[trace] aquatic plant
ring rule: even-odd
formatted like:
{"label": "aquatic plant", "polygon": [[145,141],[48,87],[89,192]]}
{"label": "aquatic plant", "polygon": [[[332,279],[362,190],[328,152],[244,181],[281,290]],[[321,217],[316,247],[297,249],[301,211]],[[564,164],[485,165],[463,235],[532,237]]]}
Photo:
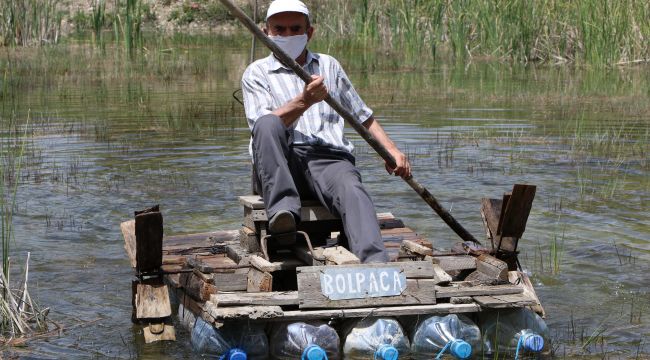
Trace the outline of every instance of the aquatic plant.
{"label": "aquatic plant", "polygon": [[35,44],[43,44],[58,43],[61,33],[61,24],[63,16],[59,4],[59,0],[26,0],[22,1],[6,0],[0,0],[0,44],[25,46]]}

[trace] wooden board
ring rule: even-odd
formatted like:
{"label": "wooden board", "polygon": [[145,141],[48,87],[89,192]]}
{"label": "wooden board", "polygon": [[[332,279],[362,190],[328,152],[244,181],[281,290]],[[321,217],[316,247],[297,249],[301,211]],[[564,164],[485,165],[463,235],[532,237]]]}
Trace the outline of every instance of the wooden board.
{"label": "wooden board", "polygon": [[284,311],[283,316],[275,320],[287,321],[327,319],[363,318],[373,316],[379,317],[386,316],[425,315],[444,315],[454,313],[468,313],[480,311],[480,307],[476,304],[447,304],[425,305],[402,306],[382,307],[376,307],[349,309],[332,309],[310,310],[304,310]]}
{"label": "wooden board", "polygon": [[443,298],[460,297],[469,296],[475,296],[502,295],[523,293],[523,289],[521,286],[513,285],[497,285],[489,286],[485,285],[469,286],[465,283],[463,287],[458,284],[453,283],[449,286],[436,286],[436,298]]}
{"label": "wooden board", "polygon": [[325,265],[343,265],[360,264],[360,260],[353,254],[348,250],[341,246],[333,246],[335,247],[321,248],[314,248],[314,256],[318,258],[325,258]]}
{"label": "wooden board", "polygon": [[124,246],[132,268],[136,268],[136,249],[135,226],[135,220],[128,220],[120,224],[120,228],[125,242]]}
{"label": "wooden board", "polygon": [[136,244],[135,248],[136,266],[137,271],[141,272],[156,271],[162,264],[163,219],[162,215],[158,210],[158,206],[154,206],[153,208],[147,209],[141,212],[136,212],[135,219],[135,234]]}
{"label": "wooden board", "polygon": [[282,309],[278,306],[245,306],[223,307],[219,307],[209,300],[205,305],[205,313],[213,319],[217,321],[232,320],[239,320],[248,319],[252,320],[261,319],[270,319],[282,317],[283,313]]}
{"label": "wooden board", "polygon": [[536,191],[536,186],[530,185],[516,184],[513,188],[512,193],[506,205],[502,221],[500,222],[499,235],[505,237],[509,237],[520,238],[525,230],[526,223],[531,210]]}
{"label": "wooden board", "polygon": [[457,255],[453,256],[433,256],[433,262],[439,265],[445,272],[460,270],[476,269],[476,260],[474,256],[468,255]]}
{"label": "wooden board", "polygon": [[181,286],[187,294],[197,300],[202,301],[206,301],[210,299],[210,295],[217,292],[217,287],[214,285],[209,283],[200,277],[193,273],[182,273],[179,280]]}
{"label": "wooden board", "polygon": [[492,256],[487,254],[482,254],[476,258],[476,267],[477,271],[483,274],[484,278],[488,279],[492,281],[508,281],[508,267],[507,263]]}
{"label": "wooden board", "polygon": [[172,315],[168,287],[162,283],[158,284],[150,283],[138,283],[136,287],[135,303],[136,313],[136,318],[141,319],[164,318]]}
{"label": "wooden board", "polygon": [[411,240],[403,240],[400,247],[400,251],[401,251],[407,254],[411,254],[420,256],[424,257],[433,255],[433,251],[432,249],[417,243]]}
{"label": "wooden board", "polygon": [[406,277],[406,283],[405,288],[400,295],[333,300],[324,294],[321,284],[321,274],[329,267],[325,266],[302,267],[297,269],[298,287],[300,301],[299,308],[349,308],[375,306],[382,306],[412,304],[435,304],[436,300],[435,293],[435,284],[433,280],[433,263],[424,261],[414,262],[393,263],[381,264],[368,264],[337,266],[338,270],[348,270],[353,271],[357,269],[361,270],[391,268],[398,268]]}
{"label": "wooden board", "polygon": [[239,231],[239,238],[241,247],[250,253],[261,252],[260,246],[260,242],[259,237],[255,232],[255,230],[246,226],[242,226]]}
{"label": "wooden board", "polygon": [[217,294],[213,294],[210,301],[219,307],[228,306],[257,305],[275,306],[286,305],[299,305],[299,296],[297,291],[287,291],[285,292],[258,292],[254,293],[248,292],[218,292]]}
{"label": "wooden board", "polygon": [[529,306],[534,311],[543,318],[547,317],[545,311],[540,301],[530,280],[526,274],[522,272],[516,271],[511,271],[508,273],[509,281],[512,283],[517,284],[523,287],[523,293],[529,297],[535,300],[535,304]]}
{"label": "wooden board", "polygon": [[272,291],[273,276],[268,272],[261,271],[254,268],[250,268],[248,275],[247,282],[247,292],[268,292]]}
{"label": "wooden board", "polygon": [[226,244],[238,242],[239,234],[238,230],[229,230],[227,231],[219,231],[200,233],[189,234],[169,236],[164,237],[163,242],[163,254],[190,254],[198,252],[209,251],[220,248],[224,248]]}
{"label": "wooden board", "polygon": [[143,328],[143,332],[145,343],[149,344],[158,341],[175,341],[176,339],[174,326],[161,323],[147,325]]}
{"label": "wooden board", "polygon": [[305,263],[296,258],[289,258],[281,259],[277,261],[271,262],[261,257],[262,256],[253,255],[249,257],[250,265],[255,268],[261,271],[271,273],[276,271],[285,270],[293,270],[300,266],[304,266]]}
{"label": "wooden board", "polygon": [[230,273],[242,267],[229,258],[225,252],[224,254],[196,255],[187,258],[187,264],[199,270],[204,273]]}
{"label": "wooden board", "polygon": [[212,280],[218,291],[246,291],[248,284],[248,276],[249,268],[241,268],[243,269],[238,269],[231,273],[215,273],[211,274]]}
{"label": "wooden board", "polygon": [[525,294],[509,294],[505,295],[476,296],[473,297],[475,302],[481,306],[481,308],[511,308],[529,306],[536,304],[536,300],[532,298]]}

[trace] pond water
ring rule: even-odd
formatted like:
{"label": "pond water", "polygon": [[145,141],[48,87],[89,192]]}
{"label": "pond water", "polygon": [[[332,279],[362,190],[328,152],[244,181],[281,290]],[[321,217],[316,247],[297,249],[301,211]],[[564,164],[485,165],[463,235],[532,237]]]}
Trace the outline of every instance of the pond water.
{"label": "pond water", "polygon": [[[250,192],[250,161],[247,150],[249,135],[241,105],[232,98],[248,60],[249,40],[239,38],[179,37],[152,40],[131,61],[119,46],[107,46],[104,51],[83,40],[41,49],[7,49],[0,54],[3,164],[10,177],[13,165],[7,151],[26,139],[14,218],[15,243],[11,243],[12,267],[18,275],[30,250],[30,290],[33,298],[51,310],[50,317],[63,328],[61,335],[32,340],[25,349],[10,349],[4,354],[44,358],[194,358],[187,333],[177,326],[178,342],[146,345],[130,321],[132,273],[124,251],[118,224],[132,217],[132,211],[160,203],[168,234],[239,228],[242,214],[235,197]],[[520,67],[497,63],[431,64],[417,69],[394,67],[399,60],[336,47],[329,52],[338,57],[355,85],[391,137],[411,158],[414,175],[476,237],[484,233],[479,210],[481,197],[499,197],[516,183],[537,184],[537,193],[524,237],[520,242],[521,262],[530,275],[547,313],[557,357],[642,358],[650,354],[650,168],[650,68],[642,67],[619,69],[573,69],[565,67]],[[449,248],[459,239],[405,183],[386,174],[381,162],[355,133],[347,132],[356,144],[355,155],[365,183],[380,212],[389,211],[441,248]]]}

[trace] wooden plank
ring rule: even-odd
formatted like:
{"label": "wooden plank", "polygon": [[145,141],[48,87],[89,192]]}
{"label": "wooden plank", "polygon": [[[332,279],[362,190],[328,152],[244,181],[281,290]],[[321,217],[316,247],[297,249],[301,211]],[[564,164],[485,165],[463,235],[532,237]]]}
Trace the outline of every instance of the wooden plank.
{"label": "wooden plank", "polygon": [[190,296],[197,300],[202,301],[206,301],[210,299],[210,295],[217,292],[217,288],[216,286],[205,281],[200,277],[193,273],[182,273],[180,277],[180,284],[186,293]]}
{"label": "wooden plank", "polygon": [[457,255],[455,256],[445,256],[433,257],[433,262],[439,265],[445,272],[460,270],[476,269],[476,261],[474,256],[468,255]]}
{"label": "wooden plank", "polygon": [[512,285],[500,285],[488,286],[484,285],[470,286],[459,286],[453,282],[451,286],[436,286],[435,289],[437,298],[445,298],[458,297],[471,296],[494,295],[516,294],[524,292],[522,286]]}
{"label": "wooden plank", "polygon": [[247,282],[247,292],[268,292],[272,291],[272,282],[273,278],[271,274],[267,272],[260,271],[254,268],[250,268],[248,275]]}
{"label": "wooden plank", "polygon": [[136,268],[136,249],[135,226],[135,220],[128,220],[120,224],[120,228],[125,242],[124,247],[130,262],[132,268]]}
{"label": "wooden plank", "polygon": [[525,230],[526,223],[530,213],[536,190],[536,186],[532,185],[515,184],[512,191],[512,195],[506,205],[502,222],[501,223],[499,235],[505,237],[511,237],[520,238]]}
{"label": "wooden plank", "polygon": [[432,280],[418,279],[407,279],[406,291],[405,289],[400,296],[373,297],[357,299],[331,300],[322,293],[320,277],[318,273],[298,273],[298,285],[300,301],[299,308],[353,308],[373,306],[406,305],[405,304],[436,304],[435,288],[435,284]]}
{"label": "wooden plank", "polygon": [[400,247],[400,250],[408,254],[412,254],[417,255],[424,257],[425,256],[433,256],[433,250],[429,248],[419,244],[411,240],[403,240]]}
{"label": "wooden plank", "polygon": [[173,326],[162,323],[158,323],[156,324],[151,324],[143,328],[143,332],[145,343],[149,344],[158,341],[176,341],[175,330]]}
{"label": "wooden plank", "polygon": [[508,267],[507,263],[492,256],[487,254],[482,254],[476,258],[476,269],[488,278],[494,281],[508,281]]}
{"label": "wooden plank", "polygon": [[163,265],[182,265],[186,264],[186,256],[184,255],[172,255],[167,254],[163,255]]}
{"label": "wooden plank", "polygon": [[135,234],[136,244],[135,248],[136,266],[136,270],[140,272],[155,271],[162,265],[162,258],[163,254],[162,250],[163,232],[163,218],[157,206],[136,213],[135,218]]}
{"label": "wooden plank", "polygon": [[437,264],[433,264],[434,275],[435,283],[436,285],[443,284],[447,284],[451,282],[452,281],[452,277],[448,274]]}
{"label": "wooden plank", "polygon": [[528,296],[524,294],[509,294],[507,295],[476,296],[472,298],[483,308],[508,308],[521,307],[533,305],[537,302],[533,299]]}
{"label": "wooden plank", "polygon": [[292,253],[301,261],[305,264],[312,266],[321,266],[325,264],[325,261],[318,260],[322,258],[314,259],[306,244],[297,244],[291,248]]}
{"label": "wooden plank", "polygon": [[209,300],[205,305],[205,312],[212,318],[217,321],[251,319],[249,320],[281,318],[284,314],[282,310],[279,306],[247,306],[225,307],[219,307]]}
{"label": "wooden plank", "polygon": [[219,292],[211,296],[211,301],[219,307],[228,306],[257,305],[277,306],[294,305],[299,305],[299,296],[297,291],[287,291],[285,292],[259,292],[255,293],[251,292]]}
{"label": "wooden plank", "polygon": [[248,259],[248,252],[240,245],[236,243],[230,243],[226,245],[226,255],[238,265],[243,266],[249,266]]}
{"label": "wooden plank", "polygon": [[187,258],[188,265],[198,269],[204,273],[216,273],[233,272],[237,269],[242,268],[242,267],[229,258],[224,252],[223,254],[205,255],[195,255]]}
{"label": "wooden plank", "polygon": [[454,313],[468,313],[480,311],[480,307],[476,303],[468,304],[455,304],[443,303],[445,304],[427,305],[399,306],[376,307],[349,309],[332,309],[310,310],[304,310],[284,311],[283,316],[277,320],[288,321],[326,319],[364,318],[370,316],[375,316],[379,317],[386,316],[393,316],[391,317],[410,315],[444,315]]}
{"label": "wooden plank", "polygon": [[529,278],[525,273],[517,271],[510,271],[508,274],[509,281],[514,284],[517,284],[523,287],[523,294],[527,295],[530,298],[535,300],[535,304],[530,305],[531,310],[535,311],[539,315],[545,319],[546,314],[544,309],[541,303]]}
{"label": "wooden plank", "polygon": [[260,242],[259,237],[255,232],[255,231],[247,226],[242,226],[239,231],[239,235],[240,243],[241,247],[250,253],[261,252],[260,246]]}
{"label": "wooden plank", "polygon": [[316,258],[325,258],[325,265],[343,265],[360,264],[360,260],[343,246],[333,246],[335,247],[321,248],[315,248],[314,251]]}
{"label": "wooden plank", "polygon": [[296,258],[288,258],[277,261],[271,262],[261,257],[256,255],[249,256],[250,265],[261,271],[271,273],[276,271],[285,270],[292,270],[300,266],[304,266],[305,263]]}
{"label": "wooden plank", "polygon": [[138,283],[137,285],[135,298],[136,316],[137,319],[141,319],[164,318],[172,315],[168,288],[164,283]]}
{"label": "wooden plank", "polygon": [[501,234],[501,230],[504,219],[505,213],[503,210],[507,205],[510,199],[511,193],[504,193],[502,200],[502,210],[499,215],[499,221],[496,234],[499,235]]}
{"label": "wooden plank", "polygon": [[211,274],[213,280],[215,285],[219,291],[246,291],[248,286],[248,276],[249,268],[236,269],[234,273],[215,273]]}
{"label": "wooden plank", "polygon": [[[352,265],[345,265],[346,268],[358,268],[365,269],[374,268],[397,267],[404,273],[407,278],[420,279],[433,279],[433,264],[429,261],[410,261],[408,262],[379,263]],[[309,266],[305,267],[301,267],[297,268],[297,274],[315,273],[317,274],[324,270],[325,266]]]}
{"label": "wooden plank", "polygon": [[169,236],[164,237],[163,242],[163,252],[167,254],[190,254],[197,251],[207,250],[211,250],[216,247],[224,247],[227,243],[237,242],[239,234],[238,230],[228,230],[226,231],[219,231],[199,233],[185,234]]}

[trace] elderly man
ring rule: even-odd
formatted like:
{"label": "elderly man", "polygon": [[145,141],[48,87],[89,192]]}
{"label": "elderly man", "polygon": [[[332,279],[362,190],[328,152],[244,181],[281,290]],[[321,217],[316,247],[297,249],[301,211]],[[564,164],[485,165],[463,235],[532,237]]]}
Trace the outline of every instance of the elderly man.
{"label": "elderly man", "polygon": [[410,165],[405,155],[397,148],[374,118],[372,112],[360,98],[337,60],[328,55],[312,53],[306,47],[314,32],[307,7],[300,0],[276,0],[269,6],[264,32],[311,75],[312,81],[307,85],[289,68],[272,55],[254,62],[245,71],[242,80],[246,117],[252,132],[250,151],[253,157],[256,188],[263,198],[269,217],[269,231],[273,234],[291,234],[300,220],[300,196],[318,199],[330,212],[341,217],[351,251],[364,263],[389,261],[383,244],[372,200],[364,188],[352,154],[353,146],[343,135],[344,120],[324,101],[328,93],[346,107],[393,156],[398,164],[394,169],[386,164],[387,172],[404,177],[410,176]]}

